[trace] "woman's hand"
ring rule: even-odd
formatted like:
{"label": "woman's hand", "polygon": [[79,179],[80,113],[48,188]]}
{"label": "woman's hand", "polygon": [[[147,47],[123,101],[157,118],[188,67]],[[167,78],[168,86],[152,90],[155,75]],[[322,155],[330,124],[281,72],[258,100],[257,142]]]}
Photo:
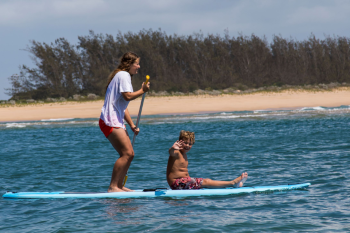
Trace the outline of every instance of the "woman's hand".
{"label": "woman's hand", "polygon": [[150,87],[150,82],[146,82],[148,83],[146,85],[143,81],[142,86],[143,87],[141,87],[143,91],[144,92],[145,92],[149,91]]}
{"label": "woman's hand", "polygon": [[138,135],[139,131],[140,131],[139,128],[138,128],[134,125],[135,126],[131,126],[131,129],[135,135]]}

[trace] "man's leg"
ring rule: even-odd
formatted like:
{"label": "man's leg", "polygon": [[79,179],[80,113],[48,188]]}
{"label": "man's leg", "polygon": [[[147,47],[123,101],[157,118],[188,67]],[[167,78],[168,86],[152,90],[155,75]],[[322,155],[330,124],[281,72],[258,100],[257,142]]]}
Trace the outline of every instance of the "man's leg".
{"label": "man's leg", "polygon": [[231,181],[220,181],[208,179],[203,179],[202,186],[204,188],[221,188],[234,186],[235,187],[242,187],[244,182],[246,181],[248,177],[248,173],[247,172],[243,172],[242,175]]}

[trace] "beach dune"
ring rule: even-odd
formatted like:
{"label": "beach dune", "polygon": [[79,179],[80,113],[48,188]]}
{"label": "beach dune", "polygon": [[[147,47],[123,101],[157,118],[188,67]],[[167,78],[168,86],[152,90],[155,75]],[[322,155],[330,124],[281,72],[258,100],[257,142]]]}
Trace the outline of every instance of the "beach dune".
{"label": "beach dune", "polygon": [[[207,95],[191,96],[148,97],[145,100],[142,115],[169,114],[179,114],[209,112],[256,110],[283,109],[292,109],[304,107],[315,107],[319,106],[328,107],[335,107],[343,105],[350,105],[350,89],[339,89],[332,91],[315,92],[305,91],[286,91],[278,93],[261,93],[237,95],[227,95],[211,96]],[[69,118],[99,118],[103,102],[103,101],[80,102],[70,102],[56,103],[36,104],[24,106],[20,106],[0,107],[0,121],[29,121],[46,119]],[[141,98],[130,102],[128,109],[131,115],[135,116],[138,114]]]}

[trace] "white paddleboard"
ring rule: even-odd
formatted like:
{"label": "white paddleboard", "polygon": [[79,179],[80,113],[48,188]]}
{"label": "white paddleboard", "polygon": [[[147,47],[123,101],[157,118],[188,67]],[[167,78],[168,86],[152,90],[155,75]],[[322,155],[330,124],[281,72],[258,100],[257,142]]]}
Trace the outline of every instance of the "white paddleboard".
{"label": "white paddleboard", "polygon": [[144,198],[167,197],[183,197],[206,196],[216,196],[236,194],[249,193],[259,192],[276,191],[281,191],[298,189],[302,189],[306,188],[312,184],[309,183],[305,183],[301,184],[288,185],[268,186],[261,186],[249,187],[233,188],[211,189],[174,190],[166,189],[152,189],[136,190],[132,192],[116,192],[112,193],[104,192],[99,193],[95,192],[66,192],[62,191],[54,192],[6,192],[3,196],[3,198],[21,199],[25,199],[58,198],[117,198],[121,199],[130,198]]}

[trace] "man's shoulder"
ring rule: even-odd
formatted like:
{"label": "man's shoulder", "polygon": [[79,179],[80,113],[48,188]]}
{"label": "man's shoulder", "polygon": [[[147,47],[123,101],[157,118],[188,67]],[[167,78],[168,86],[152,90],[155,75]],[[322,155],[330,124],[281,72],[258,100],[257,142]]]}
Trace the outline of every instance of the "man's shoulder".
{"label": "man's shoulder", "polygon": [[177,156],[182,156],[182,155],[181,151],[176,149],[170,148],[169,150],[169,154],[170,156],[174,156],[179,157]]}

